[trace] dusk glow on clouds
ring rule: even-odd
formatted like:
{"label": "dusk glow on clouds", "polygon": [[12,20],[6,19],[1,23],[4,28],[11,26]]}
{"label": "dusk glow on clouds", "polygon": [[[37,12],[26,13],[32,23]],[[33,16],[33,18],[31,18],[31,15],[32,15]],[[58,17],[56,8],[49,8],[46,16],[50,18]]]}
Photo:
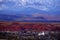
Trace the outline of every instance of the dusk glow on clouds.
{"label": "dusk glow on clouds", "polygon": [[[13,20],[17,21],[24,20],[60,20],[60,0],[0,0],[0,19],[3,20],[10,20],[8,21]],[[10,15],[10,16],[6,16],[6,15]],[[11,17],[12,14],[14,16]],[[16,17],[17,14],[18,17]],[[2,14],[3,14],[3,15],[2,16]],[[23,14],[23,15],[22,16],[22,14]],[[28,15],[30,16],[27,16]]]}

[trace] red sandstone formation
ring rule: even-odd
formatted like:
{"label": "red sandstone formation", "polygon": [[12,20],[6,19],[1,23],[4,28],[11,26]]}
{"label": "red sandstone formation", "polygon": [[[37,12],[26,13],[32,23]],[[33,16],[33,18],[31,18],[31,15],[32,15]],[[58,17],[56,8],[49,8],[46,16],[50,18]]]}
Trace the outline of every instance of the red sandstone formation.
{"label": "red sandstone formation", "polygon": [[60,31],[60,23],[40,23],[36,22],[38,23],[34,22],[36,23],[32,22],[0,22],[0,31],[17,31],[24,30],[28,29],[26,30],[31,30],[44,31]]}

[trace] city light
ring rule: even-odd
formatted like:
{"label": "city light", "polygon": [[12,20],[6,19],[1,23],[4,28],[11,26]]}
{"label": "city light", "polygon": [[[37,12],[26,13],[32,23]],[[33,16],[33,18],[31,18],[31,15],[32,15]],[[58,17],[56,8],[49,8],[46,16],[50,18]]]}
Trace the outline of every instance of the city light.
{"label": "city light", "polygon": [[38,33],[39,37],[41,35],[45,35],[45,33],[43,31],[42,33]]}

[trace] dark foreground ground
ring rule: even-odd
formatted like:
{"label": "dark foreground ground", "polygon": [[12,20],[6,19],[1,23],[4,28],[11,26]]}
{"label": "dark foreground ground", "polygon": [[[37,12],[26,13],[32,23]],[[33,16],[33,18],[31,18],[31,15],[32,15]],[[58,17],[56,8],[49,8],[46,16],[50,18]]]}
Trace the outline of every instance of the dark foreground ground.
{"label": "dark foreground ground", "polygon": [[60,40],[60,23],[47,23],[33,22],[0,22],[0,40]]}

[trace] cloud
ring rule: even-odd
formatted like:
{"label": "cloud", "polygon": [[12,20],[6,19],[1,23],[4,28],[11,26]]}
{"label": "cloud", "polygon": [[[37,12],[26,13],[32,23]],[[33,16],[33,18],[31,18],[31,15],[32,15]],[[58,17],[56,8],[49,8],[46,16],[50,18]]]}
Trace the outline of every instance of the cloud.
{"label": "cloud", "polygon": [[1,4],[0,6],[0,10],[4,10],[8,8],[5,4]]}
{"label": "cloud", "polygon": [[0,0],[0,2],[3,2],[3,0]]}
{"label": "cloud", "polygon": [[[4,2],[8,2],[7,4],[4,4],[7,5],[9,3],[9,5],[11,5],[11,7],[13,7],[15,9],[15,8],[20,8],[20,7],[31,7],[35,9],[38,9],[38,10],[49,11],[52,8],[53,9],[54,7],[53,7],[55,5],[54,3],[55,1],[54,0],[39,0],[37,1],[37,0],[34,0],[34,1],[33,0],[5,0]],[[16,3],[12,5],[11,3],[9,3],[10,2]],[[3,0],[0,0],[1,3]],[[11,8],[8,6],[9,8]],[[39,4],[39,5],[38,4]],[[15,7],[15,8],[14,7]],[[53,7],[53,8],[52,7]],[[1,8],[0,9],[1,9]]]}

